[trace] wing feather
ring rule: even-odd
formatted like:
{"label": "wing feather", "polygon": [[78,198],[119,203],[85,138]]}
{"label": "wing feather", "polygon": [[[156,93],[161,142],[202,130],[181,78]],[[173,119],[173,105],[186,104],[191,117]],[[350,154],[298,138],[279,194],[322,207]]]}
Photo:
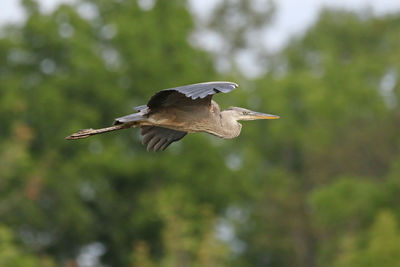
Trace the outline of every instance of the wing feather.
{"label": "wing feather", "polygon": [[147,149],[148,151],[152,150],[156,151],[163,150],[167,147],[173,142],[177,141],[183,138],[187,133],[182,131],[178,131],[166,128],[154,126],[141,126],[141,133],[143,136],[142,143],[147,145]]}
{"label": "wing feather", "polygon": [[227,93],[235,89],[238,85],[232,82],[204,82],[206,83],[201,83],[183,86],[161,90],[151,97],[147,105],[149,108],[153,108],[161,106],[167,102],[167,99],[171,97],[172,94],[177,92],[193,100],[206,98],[207,96],[222,92]]}

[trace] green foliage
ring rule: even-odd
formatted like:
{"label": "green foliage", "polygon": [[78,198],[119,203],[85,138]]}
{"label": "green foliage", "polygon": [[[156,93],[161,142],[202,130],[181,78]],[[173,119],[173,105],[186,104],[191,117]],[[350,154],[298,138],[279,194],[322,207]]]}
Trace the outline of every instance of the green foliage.
{"label": "green foliage", "polygon": [[32,267],[39,266],[48,267],[55,266],[52,261],[48,258],[42,257],[38,257],[31,253],[26,252],[23,247],[16,243],[15,239],[12,232],[5,226],[1,225],[0,228],[0,265],[3,266],[28,267]]}
{"label": "green foliage", "polygon": [[341,252],[338,256],[334,266],[372,266],[398,266],[400,263],[400,236],[397,224],[396,219],[390,211],[382,211],[377,214],[377,218],[369,230],[366,234],[367,238],[366,244],[362,247],[358,246],[353,237],[345,237],[342,243]]}
{"label": "green foliage", "polygon": [[[284,51],[273,59],[274,64],[270,73],[252,83],[252,94],[257,94],[259,99],[248,98],[249,108],[266,110],[281,115],[279,123],[256,123],[246,126],[240,140],[248,146],[257,145],[243,156],[257,162],[245,175],[258,182],[252,188],[254,194],[249,201],[251,209],[249,217],[243,225],[237,227],[239,236],[248,246],[236,263],[242,266],[331,266],[339,256],[340,246],[358,247],[358,242],[365,240],[370,226],[381,208],[398,214],[398,172],[399,138],[397,133],[399,122],[399,94],[398,77],[400,49],[399,40],[395,36],[400,27],[398,16],[374,18],[366,14],[358,15],[341,11],[323,11],[319,20],[303,37],[293,40]],[[281,195],[282,202],[276,201],[278,191]]]}
{"label": "green foliage", "polygon": [[[232,78],[222,77],[213,69],[212,55],[190,45],[188,41],[196,24],[187,8],[187,1],[156,1],[152,8],[144,10],[134,1],[86,0],[73,6],[63,5],[48,14],[41,13],[35,1],[23,1],[28,15],[25,24],[3,27],[0,39],[0,212],[0,266],[70,266],[78,264],[87,246],[101,243],[105,251],[98,251],[100,263],[112,266],[399,266],[399,158],[399,117],[400,19],[398,15],[379,18],[340,11],[324,11],[315,25],[303,36],[293,40],[281,53],[270,59],[271,65],[267,74],[255,80],[248,80],[232,72]],[[114,118],[132,111],[132,106],[143,104],[158,89],[208,80],[231,80],[240,82],[242,90],[214,97],[222,106],[235,105],[280,115],[279,121],[245,122],[241,136],[234,140],[222,140],[203,134],[192,134],[162,153],[147,153],[139,141],[138,131],[134,129],[74,142],[63,141],[65,136],[80,128],[108,126]],[[228,23],[226,9],[217,9],[208,27],[234,41],[222,55],[235,54],[242,49],[261,49],[242,42],[247,32],[260,30],[271,17],[274,6],[255,11],[250,4],[223,0],[220,5],[234,11],[241,7],[246,18],[258,15],[243,25]],[[92,17],[81,16],[82,7],[91,10]]]}
{"label": "green foliage", "polygon": [[[62,139],[72,131],[90,126],[99,127],[109,125],[114,117],[130,112],[133,105],[143,104],[154,91],[165,87],[212,79],[215,75],[209,55],[191,47],[186,40],[194,25],[183,1],[165,2],[160,1],[149,11],[142,10],[135,2],[94,1],[85,3],[99,14],[91,19],[83,19],[74,7],[63,5],[50,14],[43,14],[34,9],[34,1],[24,1],[29,15],[25,24],[21,26],[8,26],[0,43],[1,68],[0,101],[0,117],[2,122],[0,158],[2,202],[0,209],[1,221],[16,231],[23,229],[26,234],[22,239],[38,252],[53,256],[59,262],[75,261],[84,246],[96,242],[104,243],[106,251],[102,261],[118,266],[129,266],[132,247],[142,239],[149,244],[151,257],[156,259],[161,257],[164,249],[161,243],[164,218],[160,216],[154,202],[142,202],[141,197],[152,192],[157,195],[164,186],[186,180],[185,185],[190,188],[191,181],[186,179],[194,165],[209,165],[206,160],[180,159],[178,151],[161,155],[147,154],[138,141],[136,130],[77,143],[66,142]],[[206,195],[195,189],[194,203],[207,202]],[[30,236],[49,236],[44,243],[34,240],[25,240]],[[199,172],[199,176],[207,183],[208,176]],[[212,193],[211,197],[215,197],[221,188]],[[175,166],[181,160],[181,169]],[[195,178],[192,183],[200,183]]]}
{"label": "green foliage", "polygon": [[[354,245],[353,235],[359,231],[364,231],[384,204],[385,199],[383,186],[364,179],[339,178],[338,180],[328,186],[318,188],[310,194],[310,205],[313,210],[313,214],[312,218],[317,232],[320,238],[319,247],[321,264],[324,265],[332,261],[331,257],[337,253],[341,246],[343,251]],[[346,254],[339,257],[339,262],[350,260],[347,258],[352,258],[352,254]],[[345,263],[339,263],[339,266]]]}
{"label": "green foliage", "polygon": [[382,212],[377,215],[377,218],[370,231],[370,239],[367,247],[365,251],[366,254],[363,260],[365,262],[364,266],[378,266],[382,265],[391,266],[396,266],[400,264],[400,235],[396,219],[391,212]]}
{"label": "green foliage", "polygon": [[[154,215],[164,222],[162,234],[162,240],[165,245],[164,257],[159,262],[152,259],[149,253],[149,246],[145,240],[137,241],[134,245],[133,253],[132,257],[134,266],[224,266],[227,262],[227,249],[221,242],[216,239],[213,229],[213,225],[215,220],[211,207],[203,204],[198,206],[193,205],[193,196],[189,194],[187,190],[179,186],[173,188],[169,188],[154,197],[143,196],[140,201],[147,202],[154,201],[154,210],[158,213]],[[132,218],[132,223],[138,219]]]}
{"label": "green foliage", "polygon": [[359,227],[362,222],[371,221],[376,212],[382,204],[383,195],[384,193],[381,185],[368,181],[364,181],[367,179],[352,179],[339,179],[328,186],[319,188],[313,191],[310,197],[310,204],[314,211],[314,221],[319,227],[328,233],[336,233],[349,227]]}

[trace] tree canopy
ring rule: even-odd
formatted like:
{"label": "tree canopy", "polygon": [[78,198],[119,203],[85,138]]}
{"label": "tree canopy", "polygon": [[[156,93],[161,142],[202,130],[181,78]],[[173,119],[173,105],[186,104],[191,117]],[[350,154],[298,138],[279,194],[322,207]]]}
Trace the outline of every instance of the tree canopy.
{"label": "tree canopy", "polygon": [[[241,10],[229,1],[222,1],[209,26],[227,40],[234,40],[221,56],[237,55],[243,49],[254,49],[268,65],[260,78],[248,79],[234,67],[223,73],[216,70],[215,54],[193,44],[192,37],[197,22],[184,0],[155,1],[153,6],[144,7],[136,1],[81,0],[74,5],[62,5],[50,13],[43,13],[34,0],[24,0],[27,18],[21,25],[9,25],[2,28],[0,38],[0,253],[1,266],[155,266],[396,266],[400,264],[400,210],[398,205],[400,164],[399,137],[400,118],[398,77],[400,68],[400,13],[378,18],[366,13],[353,13],[340,10],[324,10],[315,24],[304,35],[295,38],[280,52],[272,56],[264,53],[254,40],[246,46],[243,42],[246,32],[259,32],[261,22],[268,23],[273,13],[273,4],[261,13],[247,5]],[[245,123],[241,136],[233,140],[222,140],[203,134],[192,134],[160,153],[148,153],[140,143],[138,129],[133,129],[73,142],[64,141],[64,137],[78,129],[109,126],[114,118],[132,112],[132,107],[143,104],[158,89],[212,80],[231,80],[240,84],[240,88],[229,94],[214,97],[222,107],[233,105],[280,115],[281,120]],[[226,19],[228,6],[234,12],[245,12],[237,24]],[[259,19],[249,20],[253,12]]]}

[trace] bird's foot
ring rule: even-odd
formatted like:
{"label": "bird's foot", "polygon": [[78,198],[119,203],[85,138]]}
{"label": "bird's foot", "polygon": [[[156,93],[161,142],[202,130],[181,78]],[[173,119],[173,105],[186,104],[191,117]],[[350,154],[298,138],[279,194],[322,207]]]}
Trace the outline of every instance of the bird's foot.
{"label": "bird's foot", "polygon": [[94,130],[91,128],[87,129],[84,129],[80,130],[77,132],[69,136],[65,137],[66,140],[72,140],[85,138],[89,137]]}

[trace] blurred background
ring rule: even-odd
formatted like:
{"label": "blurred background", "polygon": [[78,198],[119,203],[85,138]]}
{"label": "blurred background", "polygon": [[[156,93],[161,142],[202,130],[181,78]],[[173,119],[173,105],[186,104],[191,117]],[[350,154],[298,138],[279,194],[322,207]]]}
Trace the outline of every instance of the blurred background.
{"label": "blurred background", "polygon": [[[1,0],[0,8],[0,266],[22,267],[39,266],[91,267],[98,266],[333,266],[400,266],[400,82],[400,2],[396,1],[240,0],[187,1],[183,0],[75,0],[67,1]],[[223,140],[203,134],[190,135],[161,153],[148,153],[141,144],[137,128],[74,142],[65,142],[64,137],[79,129],[109,126],[115,117],[131,113],[133,106],[144,104],[151,95],[159,89],[212,80],[226,80],[240,83],[240,88],[229,94],[214,96],[223,108],[234,105],[280,115],[280,120],[245,123],[242,134],[234,140]]]}

